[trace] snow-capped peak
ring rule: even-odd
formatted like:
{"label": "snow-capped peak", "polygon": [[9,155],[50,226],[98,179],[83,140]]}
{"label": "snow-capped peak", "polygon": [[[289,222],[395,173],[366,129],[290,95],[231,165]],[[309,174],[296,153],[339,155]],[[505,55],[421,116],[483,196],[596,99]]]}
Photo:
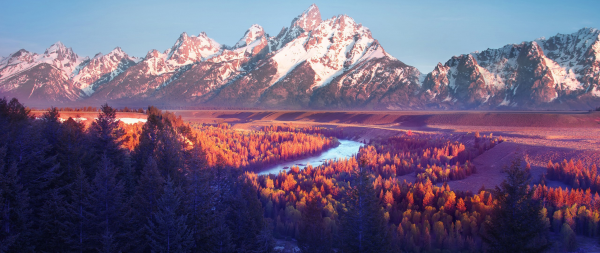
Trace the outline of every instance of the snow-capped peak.
{"label": "snow-capped peak", "polygon": [[208,37],[205,32],[201,32],[198,36],[190,36],[184,32],[180,36],[171,49],[167,53],[166,59],[169,65],[176,66],[180,66],[190,64],[204,60],[216,55],[221,49],[221,45],[214,40]]}
{"label": "snow-capped peak", "polygon": [[82,90],[83,94],[87,96],[92,94],[99,84],[107,82],[111,80],[116,76],[121,73],[140,60],[135,57],[128,56],[120,47],[117,47],[105,55],[101,53],[96,54],[93,58],[86,63],[80,65],[80,67],[73,72],[72,80],[75,86]]}
{"label": "snow-capped peak", "polygon": [[162,53],[155,49],[149,51],[148,52],[144,59],[159,58],[166,58],[166,56]]}
{"label": "snow-capped peak", "polygon": [[[372,38],[371,33],[368,28],[356,23],[353,19],[346,15],[340,15],[324,21],[312,29],[310,33],[304,33],[288,43],[282,48],[277,53],[273,58],[277,63],[277,72],[273,84],[285,76],[299,64],[306,61],[315,72],[315,82],[313,87],[323,86],[328,84],[331,80],[358,63],[366,60],[387,57],[393,58],[386,53],[376,40]],[[319,10],[315,7],[307,10],[301,17]]]}
{"label": "snow-capped peak", "polygon": [[301,28],[305,31],[311,31],[317,27],[322,21],[320,12],[318,8],[315,4],[312,4],[311,6],[300,15],[292,21],[291,29],[297,27]]}
{"label": "snow-capped peak", "polygon": [[248,29],[244,35],[234,46],[234,48],[238,48],[246,46],[259,39],[264,35],[264,30],[260,25],[256,24],[254,24]]}
{"label": "snow-capped peak", "polygon": [[94,59],[98,59],[104,56],[103,55],[100,51],[99,53],[98,53],[95,55],[94,56],[92,59],[93,60]]}
{"label": "snow-capped peak", "polygon": [[51,54],[57,52],[63,52],[68,50],[64,45],[62,42],[59,41],[55,43],[48,48],[46,50],[44,54]]}
{"label": "snow-capped peak", "polygon": [[55,43],[45,50],[44,54],[40,55],[23,50],[20,50],[16,52],[9,57],[3,60],[0,66],[0,79],[5,79],[26,70],[43,63],[48,64],[60,70],[67,79],[74,72],[81,63],[89,59],[86,57],[81,57],[74,53],[71,48],[68,48],[60,42]]}

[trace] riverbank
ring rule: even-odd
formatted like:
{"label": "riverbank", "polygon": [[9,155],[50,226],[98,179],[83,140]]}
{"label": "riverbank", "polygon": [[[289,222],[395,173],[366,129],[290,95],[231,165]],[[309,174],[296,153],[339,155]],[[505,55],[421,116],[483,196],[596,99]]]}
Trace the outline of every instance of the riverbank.
{"label": "riverbank", "polygon": [[340,144],[336,147],[323,152],[317,155],[310,157],[287,162],[270,167],[257,173],[258,175],[277,174],[281,171],[285,171],[289,169],[294,166],[298,166],[301,168],[303,168],[310,164],[315,167],[320,165],[329,160],[338,159],[349,158],[357,154],[359,149],[363,144],[359,142],[351,140],[347,140],[339,139]]}

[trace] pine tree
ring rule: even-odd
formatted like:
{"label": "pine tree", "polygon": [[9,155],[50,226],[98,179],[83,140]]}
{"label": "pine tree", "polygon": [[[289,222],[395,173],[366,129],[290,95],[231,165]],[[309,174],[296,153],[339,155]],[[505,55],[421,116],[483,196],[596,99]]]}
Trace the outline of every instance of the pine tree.
{"label": "pine tree", "polygon": [[197,146],[193,148],[191,157],[186,164],[188,173],[185,191],[185,208],[190,220],[190,227],[194,242],[194,252],[216,252],[217,247],[214,243],[213,239],[217,237],[218,221],[222,221],[223,212],[219,212],[216,208],[217,202],[217,196],[216,187],[210,187],[213,180],[213,174],[206,168],[206,164],[204,158],[204,153],[201,147]]}
{"label": "pine tree", "polygon": [[51,154],[54,155],[58,154],[58,150],[57,150],[60,140],[61,133],[62,129],[60,121],[60,114],[57,108],[53,107],[41,116],[43,124],[42,130],[42,134],[47,141],[51,148]]}
{"label": "pine tree", "polygon": [[353,187],[348,190],[346,198],[346,211],[341,215],[342,237],[341,244],[344,252],[389,252],[391,248],[391,238],[385,223],[381,207],[379,205],[379,201],[368,174],[365,167],[358,174]]}
{"label": "pine tree", "polygon": [[508,178],[498,187],[494,191],[497,201],[492,212],[492,218],[485,223],[486,229],[486,234],[482,236],[484,241],[488,246],[489,252],[541,252],[547,249],[550,245],[548,235],[549,228],[542,216],[542,207],[541,202],[533,199],[533,191],[529,187],[530,180],[527,172],[521,168],[521,159],[516,159],[510,167],[504,168]]}
{"label": "pine tree", "polygon": [[26,252],[34,249],[28,242],[28,237],[32,231],[30,230],[32,225],[31,218],[31,210],[29,204],[29,197],[27,191],[20,182],[17,168],[15,163],[11,166],[7,166],[4,162],[4,158],[6,154],[6,147],[1,147],[0,150],[0,252]]}
{"label": "pine tree", "polygon": [[153,252],[190,252],[193,245],[193,238],[187,226],[187,215],[181,214],[180,206],[181,204],[179,196],[172,180],[168,177],[164,192],[158,203],[158,210],[148,222],[147,228],[150,233],[147,237],[150,246]]}
{"label": "pine tree", "polygon": [[264,224],[265,225],[262,206],[258,198],[257,191],[252,185],[236,177],[232,196],[227,204],[231,207],[231,211],[227,217],[227,223],[230,224],[230,229],[232,232],[232,238],[238,252],[254,252],[262,246],[258,244],[258,237],[263,229]]}
{"label": "pine tree", "polygon": [[92,237],[93,234],[92,223],[98,217],[93,215],[93,206],[90,201],[91,195],[91,189],[85,173],[82,169],[78,169],[75,180],[69,187],[69,194],[70,200],[66,207],[70,216],[69,229],[69,235],[66,241],[70,246],[71,250],[77,252],[85,252],[93,248]]}
{"label": "pine tree", "polygon": [[54,183],[55,187],[64,187],[75,181],[78,171],[83,165],[91,160],[90,148],[86,147],[85,134],[84,130],[85,126],[81,123],[77,122],[71,118],[70,118],[61,124],[61,128],[59,140],[56,144],[56,162],[60,165],[59,169],[60,173]]}
{"label": "pine tree", "polygon": [[28,207],[31,211],[30,219],[31,225],[29,232],[20,234],[20,238],[28,237],[25,241],[30,245],[40,244],[43,240],[41,233],[42,229],[39,227],[42,218],[40,216],[45,200],[49,198],[50,191],[53,187],[53,183],[58,176],[58,165],[56,162],[56,155],[51,154],[52,147],[42,135],[44,127],[42,122],[33,120],[29,110],[22,105],[16,99],[12,99],[8,104],[3,98],[0,102],[0,139],[6,147],[2,160],[10,168],[14,167],[17,171],[18,177],[18,182],[27,192],[29,202]]}
{"label": "pine tree", "polygon": [[124,198],[124,186],[123,182],[117,179],[118,168],[117,170],[105,153],[101,159],[100,166],[92,183],[91,202],[93,205],[93,214],[95,217],[93,223],[96,229],[94,230],[95,244],[98,251],[105,252],[112,252],[122,250],[124,246],[123,240],[125,236],[125,229],[127,220],[124,219],[127,210],[126,202]]}
{"label": "pine tree", "polygon": [[173,115],[169,113],[164,113],[152,106],[148,108],[148,118],[142,129],[140,136],[140,143],[135,149],[133,156],[140,171],[142,166],[147,163],[147,159],[151,158],[156,161],[163,177],[170,176],[177,183],[183,182],[183,169],[185,166],[185,158],[188,154],[186,147],[186,143],[183,138],[183,135],[175,125]]}
{"label": "pine tree", "polygon": [[101,106],[101,111],[98,116],[97,120],[92,123],[89,129],[89,133],[91,137],[91,145],[94,151],[93,153],[98,156],[95,160],[100,161],[101,155],[105,154],[111,159],[112,163],[119,167],[123,167],[125,158],[125,155],[122,147],[124,132],[119,126],[119,121],[116,117],[116,109],[115,109],[105,104]]}
{"label": "pine tree", "polygon": [[270,221],[265,219],[264,223],[263,228],[257,237],[257,247],[255,251],[256,252],[260,252],[269,253],[274,252],[275,242],[275,241],[272,234],[273,228]]}
{"label": "pine tree", "polygon": [[316,191],[316,187],[311,192],[306,203],[299,226],[299,235],[297,236],[298,246],[302,252],[332,252],[332,239],[330,231],[327,231],[322,215],[323,209],[321,205],[321,199]]}
{"label": "pine tree", "polygon": [[41,208],[40,220],[41,238],[43,238],[37,250],[44,252],[65,252],[70,250],[68,244],[70,224],[70,214],[68,210],[68,204],[63,195],[57,189],[53,189],[48,196],[50,197],[45,201],[42,210]]}
{"label": "pine tree", "polygon": [[152,214],[158,211],[158,200],[162,197],[165,181],[159,172],[156,163],[153,159],[149,159],[147,164],[142,171],[142,173],[137,186],[135,195],[132,199],[133,219],[133,228],[137,230],[133,234],[132,242],[135,246],[133,251],[146,252],[150,249],[146,239],[149,233],[145,226],[147,222],[152,216]]}

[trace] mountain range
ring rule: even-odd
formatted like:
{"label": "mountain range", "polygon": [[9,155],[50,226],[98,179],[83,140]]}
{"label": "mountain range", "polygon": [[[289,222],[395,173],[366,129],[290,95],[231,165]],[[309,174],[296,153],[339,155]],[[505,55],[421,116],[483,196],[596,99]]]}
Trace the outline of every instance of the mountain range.
{"label": "mountain range", "polygon": [[260,25],[252,25],[234,46],[220,44],[203,33],[196,35],[181,34],[172,47],[164,51],[150,50],[144,58],[130,56],[118,47],[106,55],[99,53],[92,58],[79,56],[60,42],[55,43],[42,54],[31,53],[23,49],[0,59],[0,96],[15,97],[29,105],[36,106],[109,103],[130,106],[144,106],[150,104],[168,107],[234,107],[284,109],[380,109],[388,110],[433,109],[529,110],[534,109],[590,109],[600,105],[600,29],[584,28],[572,34],[561,34],[551,37],[453,57],[426,74],[388,54],[367,28],[343,14],[323,21],[317,5],[312,5],[275,36],[268,35]]}

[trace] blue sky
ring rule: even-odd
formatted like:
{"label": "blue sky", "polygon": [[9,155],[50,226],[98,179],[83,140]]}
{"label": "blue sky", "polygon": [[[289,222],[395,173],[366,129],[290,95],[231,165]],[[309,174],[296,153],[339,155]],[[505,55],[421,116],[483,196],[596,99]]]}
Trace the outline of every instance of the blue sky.
{"label": "blue sky", "polygon": [[5,57],[21,48],[40,53],[56,41],[61,41],[80,55],[93,57],[98,52],[106,53],[119,46],[130,55],[142,57],[151,49],[164,50],[171,47],[182,31],[196,35],[203,31],[221,44],[233,45],[252,24],[259,24],[273,37],[285,26],[289,26],[292,19],[315,2],[319,8],[324,20],[340,14],[346,14],[370,29],[374,38],[378,39],[387,52],[407,64],[417,67],[421,72],[428,73],[439,62],[444,62],[452,56],[535,39],[543,36],[549,37],[559,33],[572,33],[584,27],[600,28],[600,1],[466,1],[456,0],[434,1],[392,1],[374,0],[370,1],[338,0],[330,1],[268,0],[246,1],[182,1],[178,0],[160,1],[62,1],[0,0],[0,55]]}

